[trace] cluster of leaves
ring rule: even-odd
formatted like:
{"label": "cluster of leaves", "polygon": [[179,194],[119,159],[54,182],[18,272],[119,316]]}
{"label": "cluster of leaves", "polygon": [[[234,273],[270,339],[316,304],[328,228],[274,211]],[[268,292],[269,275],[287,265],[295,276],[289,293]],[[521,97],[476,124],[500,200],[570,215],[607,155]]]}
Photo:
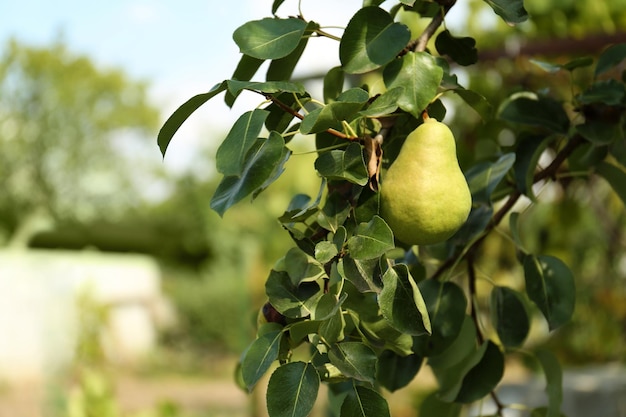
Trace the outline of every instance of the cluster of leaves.
{"label": "cluster of leaves", "polygon": [[[329,384],[331,412],[342,417],[390,415],[382,390],[394,391],[409,384],[426,362],[432,369],[440,386],[436,394],[425,402],[423,415],[459,415],[462,406],[492,394],[500,415],[504,408],[494,392],[503,375],[506,354],[519,350],[528,336],[533,310],[541,313],[552,331],[567,322],[573,313],[575,300],[574,275],[558,257],[526,252],[519,231],[519,213],[509,213],[522,195],[537,203],[533,185],[578,171],[604,176],[624,200],[626,179],[623,129],[626,92],[623,80],[602,78],[626,57],[626,47],[620,44],[607,50],[598,60],[592,85],[574,98],[577,120],[571,120],[562,103],[546,95],[530,92],[516,94],[501,105],[496,115],[516,132],[516,142],[496,159],[475,164],[465,172],[472,193],[473,207],[466,224],[448,241],[431,247],[408,248],[395,241],[392,231],[379,215],[378,175],[394,159],[405,137],[420,123],[423,111],[440,119],[446,114],[440,95],[456,94],[486,120],[494,116],[492,107],[480,94],[462,87],[450,71],[449,60],[463,66],[477,62],[475,43],[471,38],[456,38],[445,29],[434,40],[439,56],[426,51],[426,43],[435,33],[454,1],[402,1],[388,11],[379,7],[380,1],[367,1],[352,17],[338,41],[341,66],[329,70],[324,80],[323,98],[317,99],[290,77],[308,42],[318,36],[335,37],[302,16],[285,18],[275,16],[283,1],[275,0],[272,9],[274,17],[248,22],[236,30],[233,36],[243,55],[232,78],[187,101],[165,122],[158,139],[163,154],[180,124],[206,101],[224,92],[229,105],[245,90],[261,95],[264,104],[240,116],[217,151],[217,169],[224,176],[210,203],[220,215],[242,199],[259,194],[281,175],[290,156],[289,141],[296,133],[314,135],[318,154],[314,167],[322,182],[317,196],[295,195],[279,220],[296,244],[272,267],[266,282],[267,303],[261,311],[257,338],[244,353],[240,366],[240,383],[250,391],[277,362],[269,380],[266,403],[271,417],[307,416],[315,403],[321,380]],[[509,214],[510,234],[525,276],[525,290],[491,283],[490,319],[481,318],[477,309],[475,256],[486,236]],[[533,354],[546,374],[548,404],[533,415],[559,416],[561,397],[561,370],[555,357],[545,350]],[[521,0],[488,0],[495,12],[509,23],[518,23],[527,18]],[[412,40],[408,28],[393,19],[400,9],[433,19],[421,38]],[[378,71],[386,87],[382,94],[372,94],[366,85],[345,87],[347,75],[356,75]],[[570,71],[593,64],[593,60],[579,60],[563,65],[536,62],[548,71]],[[264,81],[251,81],[265,60],[270,62]],[[554,158],[544,169],[538,165],[539,157],[547,152]],[[462,264],[468,269],[464,277],[455,276]]]}

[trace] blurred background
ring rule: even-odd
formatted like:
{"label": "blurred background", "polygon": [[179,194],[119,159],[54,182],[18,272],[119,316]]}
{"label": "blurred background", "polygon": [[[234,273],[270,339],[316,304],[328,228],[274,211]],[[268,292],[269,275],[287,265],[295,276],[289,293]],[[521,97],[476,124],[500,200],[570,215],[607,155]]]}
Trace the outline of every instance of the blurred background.
{"label": "blurred background", "polygon": [[[211,195],[220,180],[214,169],[214,153],[237,115],[258,105],[258,98],[242,96],[231,111],[218,96],[195,113],[176,135],[163,160],[156,144],[157,129],[183,101],[230,77],[240,56],[230,34],[243,23],[270,15],[271,1],[248,0],[236,3],[192,0],[183,3],[170,0],[115,0],[96,4],[67,0],[51,2],[25,0],[0,4],[0,416],[138,417],[264,416],[263,392],[246,395],[233,383],[237,358],[253,338],[257,310],[263,303],[264,281],[271,266],[292,244],[276,221],[295,193],[316,194],[320,183],[312,171],[311,138],[296,138],[287,174],[251,203],[240,203],[220,218],[208,208]],[[532,251],[561,256],[575,272],[578,284],[578,306],[573,322],[554,335],[534,335],[530,344],[550,347],[577,377],[600,374],[612,389],[626,389],[622,365],[626,359],[626,216],[623,204],[600,179],[571,178],[542,194],[546,203],[524,212],[524,239]],[[530,57],[561,64],[582,56],[595,56],[611,43],[626,42],[626,7],[621,0],[524,1],[532,20],[513,28],[499,21],[481,0],[459,0],[446,21],[453,35],[476,37],[480,64],[456,70],[462,85],[476,90],[496,104],[514,91],[545,89],[566,102],[589,77],[589,71],[549,74],[529,62]],[[482,124],[476,114],[450,99],[447,120],[457,130],[461,163],[467,166],[510,145],[512,132],[497,121]],[[310,43],[296,74],[315,95],[325,71],[339,62],[336,42],[317,38]],[[501,235],[495,234],[487,244],[481,271],[495,280],[521,276],[512,250]],[[302,0],[303,15],[326,26],[345,25],[361,1]],[[396,415],[416,415],[415,405],[431,385],[427,377],[392,398]],[[417,36],[429,21],[404,11],[398,15]],[[286,0],[279,15],[296,15],[298,2]]]}

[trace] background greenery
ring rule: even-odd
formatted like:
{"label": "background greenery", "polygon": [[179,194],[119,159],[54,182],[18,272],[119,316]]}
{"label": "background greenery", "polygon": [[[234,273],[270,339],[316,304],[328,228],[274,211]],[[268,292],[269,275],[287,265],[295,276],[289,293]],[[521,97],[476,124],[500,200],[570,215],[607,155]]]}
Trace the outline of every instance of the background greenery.
{"label": "background greenery", "polygon": [[[148,253],[158,258],[165,275],[164,287],[178,311],[179,324],[162,335],[163,348],[180,355],[191,352],[195,361],[209,349],[236,356],[250,341],[258,307],[263,303],[263,284],[268,268],[292,243],[276,221],[293,193],[317,194],[316,186],[302,170],[304,154],[289,161],[290,175],[285,175],[252,204],[245,202],[232,208],[222,220],[209,207],[209,200],[219,180],[194,174],[173,175],[140,156],[153,148],[157,129],[164,117],[147,99],[148,83],[129,79],[122,70],[99,69],[88,57],[76,54],[57,42],[45,48],[35,48],[14,39],[3,43],[0,67],[0,243],[6,246],[27,245],[34,248],[97,248],[103,251]],[[568,186],[540,190],[549,202],[525,211],[527,229],[523,230],[523,240],[532,252],[559,255],[577,274],[577,306],[573,320],[549,339],[536,341],[548,346],[570,365],[626,360],[626,212],[622,203],[602,179],[589,184],[572,177],[559,180]],[[591,76],[587,69],[549,74],[531,62],[529,57],[562,64],[578,57],[595,56],[609,43],[625,39],[626,9],[620,0],[560,0],[556,2],[525,0],[531,21],[513,29],[496,19],[484,21],[484,2],[470,0],[468,27],[459,29],[476,37],[480,63],[464,69],[467,87],[481,92],[490,102],[499,103],[513,92],[528,89],[553,91],[566,100]],[[509,132],[503,122],[495,121],[481,125],[477,115],[460,107],[447,118],[464,147],[459,149],[461,164],[467,166],[482,158],[487,159],[506,147]],[[505,236],[491,235],[479,263],[481,272],[492,277],[516,275],[513,246],[507,244]],[[164,184],[171,192],[157,201],[141,192],[148,183]],[[417,34],[427,22],[417,21],[408,13],[400,16]],[[197,158],[207,164],[214,164],[214,147],[209,147]],[[224,132],[210,132],[221,139]],[[471,138],[461,132],[477,132]],[[224,326],[224,319],[237,325]]]}

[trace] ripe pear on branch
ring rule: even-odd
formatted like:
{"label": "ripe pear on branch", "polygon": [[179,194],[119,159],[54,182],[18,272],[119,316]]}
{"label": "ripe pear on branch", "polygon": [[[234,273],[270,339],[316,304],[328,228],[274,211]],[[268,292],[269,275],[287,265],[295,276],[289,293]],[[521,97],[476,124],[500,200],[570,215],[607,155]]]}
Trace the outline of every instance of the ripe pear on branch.
{"label": "ripe pear on branch", "polygon": [[472,197],[466,180],[457,160],[455,140],[451,131],[446,125],[426,115],[424,122],[408,135],[396,159],[388,169],[380,187],[381,215],[389,225],[397,239],[405,244],[416,245],[428,245],[445,241],[455,233],[466,221],[472,206]]}

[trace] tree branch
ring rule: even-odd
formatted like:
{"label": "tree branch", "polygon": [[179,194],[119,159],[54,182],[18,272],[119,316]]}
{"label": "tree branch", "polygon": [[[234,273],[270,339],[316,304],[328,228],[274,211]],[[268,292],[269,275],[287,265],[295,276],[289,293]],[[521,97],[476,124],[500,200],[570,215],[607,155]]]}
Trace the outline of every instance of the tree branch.
{"label": "tree branch", "polygon": [[403,55],[410,51],[415,52],[420,52],[425,51],[429,40],[435,33],[444,20],[445,16],[451,8],[456,2],[456,0],[438,0],[438,2],[442,7],[441,12],[434,16],[428,25],[420,36],[409,43],[400,54]]}
{"label": "tree branch", "polygon": [[[266,99],[271,101],[275,104],[282,110],[301,120],[305,117],[299,113],[292,108],[281,101],[275,97],[268,93],[260,93],[266,97]],[[340,132],[335,129],[330,128],[325,130],[326,132],[342,139],[351,140],[355,140],[359,138],[352,138],[344,133]]]}

